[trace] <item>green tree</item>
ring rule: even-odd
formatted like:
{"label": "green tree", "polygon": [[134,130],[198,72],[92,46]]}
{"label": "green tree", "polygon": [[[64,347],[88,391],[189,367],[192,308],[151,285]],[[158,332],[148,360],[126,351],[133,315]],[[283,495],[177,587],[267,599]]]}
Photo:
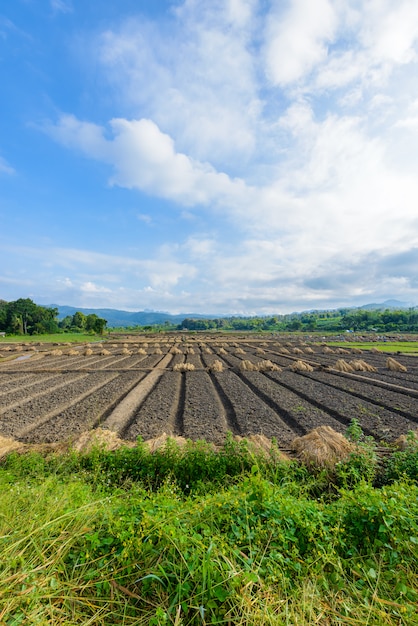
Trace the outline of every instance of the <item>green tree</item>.
{"label": "green tree", "polygon": [[81,312],[77,312],[73,315],[72,320],[71,327],[77,330],[81,331],[85,329],[86,321],[86,316]]}

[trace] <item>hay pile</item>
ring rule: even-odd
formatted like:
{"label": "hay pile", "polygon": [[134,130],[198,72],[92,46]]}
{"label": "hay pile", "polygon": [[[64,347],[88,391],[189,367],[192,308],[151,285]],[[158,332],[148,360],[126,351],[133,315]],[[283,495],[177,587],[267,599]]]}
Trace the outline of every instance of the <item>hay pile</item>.
{"label": "hay pile", "polygon": [[74,349],[71,349],[67,351],[64,353],[68,356],[78,356],[79,354],[79,352],[78,351]]}
{"label": "hay pile", "polygon": [[248,360],[243,360],[240,364],[240,369],[243,371],[258,371],[258,367],[257,364],[255,364]]}
{"label": "hay pile", "polygon": [[52,356],[62,356],[63,354],[63,352],[59,349],[55,349],[48,353]]}
{"label": "hay pile", "polygon": [[196,369],[195,368],[194,364],[188,363],[177,363],[179,364],[175,364],[173,368],[173,371],[184,372],[189,371],[193,371]]}
{"label": "hay pile", "polygon": [[292,450],[296,452],[299,459],[306,465],[321,468],[333,468],[335,464],[347,458],[354,449],[353,444],[346,439],[343,435],[337,432],[328,426],[320,426],[304,436],[294,439],[291,445]]}
{"label": "hay pile", "polygon": [[121,355],[126,356],[131,356],[132,354],[131,350],[130,352],[125,346],[120,353]]}
{"label": "hay pile", "polygon": [[120,439],[115,432],[107,429],[98,428],[93,430],[84,432],[73,442],[71,447],[74,451],[87,453],[96,448],[100,448],[106,450],[115,450],[123,446],[128,447],[133,447],[137,444],[134,442],[128,442]]}
{"label": "hay pile", "polygon": [[281,350],[281,353],[284,354],[290,354],[290,352],[287,348],[283,347]]}
{"label": "hay pile", "polygon": [[223,348],[220,348],[218,352],[218,354],[223,355],[227,355],[227,351]]}
{"label": "hay pile", "polygon": [[342,354],[346,355],[350,354],[350,351],[339,347],[339,348],[336,349],[336,353],[340,354],[344,355]]}
{"label": "hay pile", "polygon": [[26,446],[22,443],[11,438],[4,437],[0,435],[0,459],[6,456],[13,451],[20,452],[24,451]]}
{"label": "hay pile", "polygon": [[205,347],[207,348],[204,348],[203,352],[206,354],[213,354],[213,352],[209,347]]}
{"label": "hay pile", "polygon": [[256,352],[257,355],[261,355],[265,354],[265,352],[262,348],[258,347],[257,347],[255,352]]}
{"label": "hay pile", "polygon": [[170,354],[176,355],[177,354],[182,354],[182,351],[178,348],[175,346],[173,346],[170,350]]}
{"label": "hay pile", "polygon": [[334,353],[334,350],[327,346],[324,346],[322,350],[323,354],[329,354]]}
{"label": "hay pile", "polygon": [[216,360],[208,367],[209,371],[218,372],[222,372],[223,370],[223,364],[221,361],[217,360]]}
{"label": "hay pile", "polygon": [[295,372],[310,372],[314,370],[314,368],[309,364],[301,360],[298,360],[290,366],[290,369]]}
{"label": "hay pile", "polygon": [[389,357],[386,362],[386,366],[388,370],[402,372],[407,372],[407,367],[403,365],[391,357]]}
{"label": "hay pile", "polygon": [[93,350],[91,348],[87,348],[83,353],[84,356],[91,356],[93,354]]}
{"label": "hay pile", "polygon": [[192,347],[188,347],[186,350],[186,354],[195,354],[195,352],[193,348]]}
{"label": "hay pile", "polygon": [[163,353],[161,349],[160,348],[156,348],[155,350],[154,348],[153,354],[156,355],[162,355]]}
{"label": "hay pile", "polygon": [[245,352],[242,348],[238,348],[233,352],[238,355],[242,355],[246,353]]}
{"label": "hay pile", "polygon": [[100,352],[100,355],[103,356],[110,356],[111,354],[111,352],[110,351],[106,349],[102,349]]}
{"label": "hay pile", "polygon": [[282,370],[278,365],[269,360],[264,360],[257,363],[257,365],[258,371],[262,372],[267,371],[274,371],[281,372]]}
{"label": "hay pile", "polygon": [[285,453],[280,451],[274,446],[272,446],[272,441],[262,434],[252,434],[245,437],[237,436],[239,435],[234,436],[234,440],[240,442],[248,442],[248,449],[254,454],[263,456],[268,459],[271,458],[282,461],[290,461],[290,458]]}
{"label": "hay pile", "polygon": [[410,432],[406,435],[402,435],[393,443],[398,449],[403,451],[413,446],[418,448],[418,429]]}
{"label": "hay pile", "polygon": [[356,360],[350,361],[350,364],[355,371],[357,371],[376,372],[377,368],[369,364],[365,361],[360,359],[361,360]]}
{"label": "hay pile", "polygon": [[146,349],[145,351],[143,348],[138,348],[137,353],[137,354],[142,355],[147,355]]}
{"label": "hay pile", "polygon": [[301,355],[303,354],[303,350],[301,348],[295,347],[294,349],[293,347],[293,351],[292,349],[293,354],[297,355]]}
{"label": "hay pile", "polygon": [[144,443],[148,448],[151,453],[153,453],[159,449],[163,449],[167,444],[168,440],[173,441],[181,448],[185,446],[188,441],[184,438],[179,436],[169,435],[164,432],[158,437],[151,439],[145,441]]}
{"label": "hay pile", "polygon": [[304,350],[305,355],[306,354],[310,354],[310,355],[314,354],[314,350],[310,347],[306,347]]}
{"label": "hay pile", "polygon": [[350,364],[343,359],[339,359],[332,368],[338,371],[351,373],[355,370],[354,369]]}

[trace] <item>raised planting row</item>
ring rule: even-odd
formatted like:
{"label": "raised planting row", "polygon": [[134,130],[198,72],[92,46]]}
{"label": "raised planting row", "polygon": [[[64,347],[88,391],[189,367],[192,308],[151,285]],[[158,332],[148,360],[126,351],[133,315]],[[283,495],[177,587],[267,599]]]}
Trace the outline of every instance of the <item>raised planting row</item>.
{"label": "raised planting row", "polygon": [[[183,340],[139,341],[90,347],[82,346],[44,351],[41,347],[23,360],[19,352],[0,361],[0,434],[27,442],[46,442],[66,440],[78,436],[81,432],[101,426],[115,431],[123,438],[133,440],[140,436],[146,439],[156,438],[163,433],[221,443],[228,432],[243,436],[259,433],[276,440],[286,448],[294,438],[325,424],[343,433],[354,417],[367,435],[389,442],[418,426],[418,363],[415,358],[395,354],[399,367],[398,371],[387,370],[387,354],[346,349],[342,352],[322,345],[243,337],[220,341],[209,337]],[[348,365],[357,359],[367,362],[370,371],[337,370],[339,359]],[[307,367],[304,371],[292,371],[301,362]]]}

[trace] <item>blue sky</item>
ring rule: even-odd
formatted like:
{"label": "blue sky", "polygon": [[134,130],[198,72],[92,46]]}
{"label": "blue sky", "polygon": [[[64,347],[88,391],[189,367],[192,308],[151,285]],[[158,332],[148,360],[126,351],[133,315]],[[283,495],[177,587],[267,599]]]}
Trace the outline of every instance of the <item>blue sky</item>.
{"label": "blue sky", "polygon": [[38,303],[137,310],[150,309],[176,312],[266,314],[357,305],[394,298],[417,306],[418,300],[418,2],[412,0],[38,0],[14,0],[0,5],[0,298],[10,300],[28,296]]}

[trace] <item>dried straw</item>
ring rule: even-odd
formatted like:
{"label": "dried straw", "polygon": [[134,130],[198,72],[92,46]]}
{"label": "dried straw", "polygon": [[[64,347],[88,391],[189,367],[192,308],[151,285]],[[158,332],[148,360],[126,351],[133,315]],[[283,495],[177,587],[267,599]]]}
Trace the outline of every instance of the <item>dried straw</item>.
{"label": "dried straw", "polygon": [[310,372],[314,370],[314,368],[309,364],[301,360],[298,360],[290,366],[290,369],[295,372]]}
{"label": "dried straw", "polygon": [[320,426],[304,436],[296,438],[292,443],[291,447],[297,454],[299,459],[305,464],[320,468],[322,467],[333,468],[337,462],[344,460],[354,449],[353,444],[346,439],[343,435],[335,431],[330,426]]}
{"label": "dried straw", "polygon": [[389,357],[386,362],[386,365],[387,369],[392,371],[407,372],[407,367],[403,365],[391,357]]}

